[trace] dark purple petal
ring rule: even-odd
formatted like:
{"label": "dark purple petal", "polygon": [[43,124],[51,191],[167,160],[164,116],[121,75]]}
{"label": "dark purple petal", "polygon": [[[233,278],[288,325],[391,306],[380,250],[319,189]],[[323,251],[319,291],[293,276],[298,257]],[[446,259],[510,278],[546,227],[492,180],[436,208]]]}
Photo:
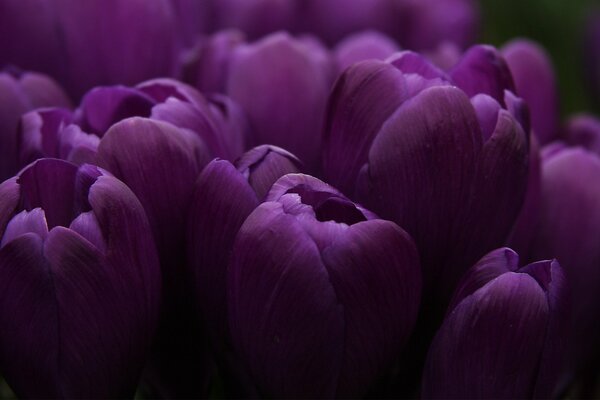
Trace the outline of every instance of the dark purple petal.
{"label": "dark purple petal", "polygon": [[334,55],[338,70],[341,71],[354,64],[361,61],[372,59],[384,60],[394,53],[400,50],[397,43],[390,38],[376,31],[366,31],[364,32],[355,34],[346,38],[337,45],[334,50]]}
{"label": "dark purple petal", "polygon": [[238,170],[247,180],[249,184],[256,193],[258,199],[263,199],[273,185],[280,177],[289,173],[295,173],[300,172],[302,163],[292,154],[278,147],[267,145],[263,145],[254,148],[244,154],[235,164]]}
{"label": "dark purple petal", "polygon": [[112,87],[101,87],[95,88],[90,91],[83,97],[79,110],[81,120],[77,122],[84,130],[96,134],[101,137],[112,125],[121,120],[132,116],[148,117],[155,103],[150,97],[139,91],[134,89],[122,86],[116,86]]}
{"label": "dark purple petal", "polygon": [[563,134],[564,139],[570,146],[581,146],[588,150],[597,154],[600,156],[600,119],[594,116],[585,114],[581,114],[571,117],[567,122]]}
{"label": "dark purple petal", "polygon": [[1,240],[0,247],[4,247],[9,243],[25,234],[30,233],[36,234],[44,241],[48,233],[48,228],[43,210],[39,208],[36,208],[30,211],[23,211],[13,217],[7,225]]}
{"label": "dark purple petal", "polygon": [[360,397],[390,365],[398,355],[411,334],[418,313],[421,287],[421,275],[417,250],[409,235],[392,222],[380,220],[372,220],[352,225],[333,245],[325,250],[322,256],[338,301],[343,304],[345,328],[343,367],[339,378],[336,397]]}
{"label": "dark purple petal", "polygon": [[491,46],[485,45],[476,45],[467,50],[457,65],[453,67],[450,73],[452,79],[458,87],[465,91],[470,98],[480,93],[486,94],[492,97],[502,105],[504,105],[504,91],[509,90],[515,93],[515,86],[508,65],[498,50]]}
{"label": "dark purple petal", "polygon": [[435,337],[428,354],[422,385],[422,398],[528,398],[532,396],[550,312],[545,293],[537,282],[527,274],[508,272],[492,280],[459,303],[449,315]]}
{"label": "dark purple petal", "polygon": [[305,164],[308,170],[316,170],[318,166],[321,137],[321,130],[326,98],[329,92],[331,68],[324,68],[320,52],[316,51],[310,46],[283,33],[279,33],[267,37],[251,45],[238,47],[230,66],[230,73],[227,86],[227,93],[246,111],[253,136],[252,145],[271,144],[282,147],[298,156]]}
{"label": "dark purple petal", "polygon": [[188,253],[190,266],[195,280],[196,294],[207,326],[217,342],[229,342],[227,323],[226,283],[228,261],[232,250],[235,237],[240,227],[246,218],[259,204],[258,198],[242,174],[235,169],[228,161],[214,160],[205,167],[196,183],[188,221]]}
{"label": "dark purple petal", "polygon": [[600,240],[600,186],[598,182],[600,175],[600,160],[596,155],[581,148],[555,150],[553,154],[542,161],[542,187],[540,217],[530,254],[530,259],[557,258],[562,265],[573,289],[573,339],[570,349],[576,366],[581,366],[589,359],[600,354],[597,338],[600,333],[600,290],[600,276],[597,272],[600,261],[600,252],[597,244]]}
{"label": "dark purple petal", "polygon": [[195,75],[197,82],[197,87],[202,91],[207,93],[216,92],[225,92],[230,60],[235,48],[245,42],[245,34],[236,30],[227,30],[216,33],[208,38],[199,51],[199,57],[197,69]]}
{"label": "dark purple petal", "polygon": [[445,79],[449,79],[447,75],[441,70],[432,64],[420,54],[410,51],[403,51],[390,57],[387,61],[405,74],[416,74],[427,79],[434,79],[438,78]]}
{"label": "dark purple petal", "polygon": [[61,379],[61,366],[58,362],[60,333],[57,328],[57,315],[59,311],[54,295],[54,287],[50,267],[44,257],[42,239],[36,234],[30,233],[17,238],[0,249],[0,322],[4,328],[0,332],[0,361],[2,365],[2,374],[17,396],[24,398],[52,398],[65,397]]}
{"label": "dark purple petal", "polygon": [[517,39],[510,42],[502,48],[502,54],[512,74],[516,88],[516,93],[526,101],[531,112],[531,120],[533,129],[542,146],[555,139],[558,129],[560,115],[557,83],[550,57],[542,47],[533,41],[521,39]]}
{"label": "dark purple petal", "polygon": [[329,98],[323,141],[324,149],[323,158],[324,174],[327,180],[348,195],[353,195],[356,178],[361,167],[367,160],[367,156],[371,143],[386,120],[408,96],[405,79],[401,72],[389,64],[377,61],[365,61],[349,68],[339,77]]}
{"label": "dark purple petal", "polygon": [[278,397],[334,397],[344,351],[344,308],[338,301],[330,280],[330,276],[321,259],[318,248],[293,216],[284,213],[281,204],[270,202],[261,205],[248,217],[238,233],[229,267],[228,282],[229,321],[234,346],[245,362],[262,395]]}
{"label": "dark purple petal", "polygon": [[444,288],[436,294],[449,296],[457,278],[454,268],[467,269],[470,265],[454,262],[444,266],[459,243],[457,237],[462,231],[476,228],[465,224],[464,215],[466,206],[470,203],[475,180],[478,158],[482,148],[482,136],[474,110],[469,100],[461,90],[449,86],[426,89],[414,98],[407,101],[386,121],[371,146],[368,167],[362,170],[358,185],[358,198],[368,207],[384,218],[392,220],[409,232],[416,242],[421,254],[424,271],[424,285],[429,291],[440,285]]}
{"label": "dark purple petal", "polygon": [[49,108],[31,111],[21,116],[21,124],[19,130],[18,144],[19,150],[19,165],[24,166],[34,161],[39,158],[48,157],[59,157],[59,153],[60,131],[68,124],[72,122],[72,115],[69,110],[61,108]]}
{"label": "dark purple petal", "polygon": [[203,159],[199,158],[200,145],[195,137],[167,123],[136,117],[124,120],[112,126],[102,139],[98,149],[98,163],[130,187],[140,200],[146,211],[162,257],[171,257],[173,250],[181,247],[183,231],[186,221],[186,214],[191,198],[194,182],[198,173],[207,161],[207,157]]}
{"label": "dark purple petal", "polygon": [[17,181],[20,185],[22,201],[22,207],[28,211],[39,207],[43,209],[50,229],[56,226],[68,227],[74,216],[74,185],[77,168],[74,164],[56,159],[41,159],[31,164],[21,171]]}

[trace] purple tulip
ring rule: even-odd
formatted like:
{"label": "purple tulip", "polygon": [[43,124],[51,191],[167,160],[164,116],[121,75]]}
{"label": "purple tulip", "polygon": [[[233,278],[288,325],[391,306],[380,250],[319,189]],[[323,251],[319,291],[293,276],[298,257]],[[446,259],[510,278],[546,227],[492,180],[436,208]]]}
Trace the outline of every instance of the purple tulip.
{"label": "purple tulip", "polygon": [[74,98],[78,98],[89,89],[99,85],[122,84],[130,85],[158,76],[169,75],[174,72],[176,48],[175,13],[169,0],[160,0],[149,2],[145,0],[108,0],[103,2],[70,0],[33,0],[24,2],[19,0],[8,0],[3,2],[0,14],[0,64],[11,63],[21,67],[47,73],[59,81]]}
{"label": "purple tulip", "polygon": [[244,136],[247,129],[245,117],[237,105],[223,95],[215,95],[208,99],[189,86],[170,79],[157,79],[144,82],[133,88],[119,86],[94,88],[84,96],[80,105],[75,112],[60,108],[35,110],[23,115],[19,137],[19,165],[23,166],[37,158],[50,157],[65,159],[77,164],[94,163],[99,142],[111,126],[124,119],[135,116],[144,117],[167,122],[196,135],[205,158],[204,164],[216,156],[234,160],[243,150]]}
{"label": "purple tulip", "polygon": [[324,170],[326,179],[350,195],[356,193],[357,198],[380,215],[397,223],[410,233],[419,248],[424,274],[424,288],[429,295],[426,300],[443,308],[461,274],[486,252],[503,244],[520,210],[526,189],[528,164],[528,141],[520,122],[525,123],[523,105],[509,92],[512,82],[510,74],[497,51],[489,46],[474,46],[447,75],[413,52],[401,52],[385,62],[367,61],[351,66],[339,78],[329,100],[325,133]]}
{"label": "purple tulip", "polygon": [[333,64],[326,50],[315,41],[294,39],[282,32],[267,37],[253,44],[237,47],[229,66],[230,70],[227,86],[227,94],[246,111],[251,129],[253,145],[270,144],[282,147],[298,156],[306,166],[308,171],[317,171],[320,146],[320,132],[326,99],[330,88],[333,70]]}
{"label": "purple tulip", "polygon": [[473,398],[551,398],[555,396],[564,354],[568,322],[569,293],[564,274],[557,261],[540,261],[519,268],[519,256],[509,248],[501,248],[488,254],[470,269],[458,286],[448,313],[429,350],[422,386],[422,398],[466,399]]}
{"label": "purple tulip", "polygon": [[543,145],[555,139],[558,132],[559,118],[560,118],[558,90],[552,63],[549,56],[541,46],[529,40],[518,39],[510,42],[503,47],[502,53],[510,69],[516,88],[516,93],[526,101],[530,109],[532,128],[539,141]]}
{"label": "purple tulip", "polygon": [[574,373],[600,360],[600,276],[597,269],[600,264],[600,250],[598,246],[600,239],[600,156],[597,152],[597,144],[600,138],[600,120],[585,116],[576,116],[568,122],[564,138],[575,147],[570,147],[563,143],[556,143],[546,146],[542,153],[542,172],[541,198],[538,205],[539,221],[529,248],[529,259],[548,257],[556,257],[564,266],[565,272],[573,288],[573,338],[570,349],[571,357],[567,372]]}
{"label": "purple tulip", "polygon": [[22,114],[35,108],[52,106],[69,107],[70,101],[61,88],[51,79],[41,74],[14,70],[0,73],[0,180],[4,180],[15,174],[19,169],[17,158],[18,136],[17,131],[19,120]]}
{"label": "purple tulip", "polygon": [[[284,174],[299,172],[300,162],[296,157],[282,149],[272,146],[264,145],[255,148],[244,154],[234,165],[224,160],[214,160],[205,167],[195,184],[195,189],[188,221],[188,261],[194,282],[198,306],[209,334],[217,360],[227,372],[233,374],[235,379],[241,382],[241,390],[248,391],[253,389],[246,383],[239,362],[234,360],[231,348],[227,317],[226,286],[227,266],[235,237],[240,227],[246,218],[261,202],[274,182]],[[227,390],[234,390],[233,384],[229,384]],[[236,397],[243,395],[239,392]]]}
{"label": "purple tulip", "polygon": [[0,275],[0,321],[3,328],[0,332],[0,368],[5,379],[20,398],[102,398],[133,397],[158,320],[160,296],[160,271],[153,239],[143,207],[129,188],[104,170],[91,165],[76,166],[62,160],[42,159],[28,166],[16,177],[0,184]]}
{"label": "purple tulip", "polygon": [[399,353],[411,333],[417,314],[421,284],[418,256],[411,238],[394,223],[378,219],[370,212],[353,203],[334,188],[312,177],[299,174],[289,174],[275,182],[264,202],[249,215],[237,234],[228,271],[228,291],[229,325],[235,350],[246,366],[261,395],[277,397],[362,397],[375,379],[383,373]]}

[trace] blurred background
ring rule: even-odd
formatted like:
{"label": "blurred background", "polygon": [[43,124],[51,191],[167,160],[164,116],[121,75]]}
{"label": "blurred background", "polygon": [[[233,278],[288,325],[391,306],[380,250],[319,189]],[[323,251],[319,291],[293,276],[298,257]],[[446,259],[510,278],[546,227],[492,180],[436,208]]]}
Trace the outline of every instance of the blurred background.
{"label": "blurred background", "polygon": [[[482,41],[499,46],[514,37],[527,37],[541,43],[548,51],[554,63],[561,96],[561,111],[563,116],[586,109],[600,114],[600,102],[598,98],[593,99],[591,87],[586,83],[585,57],[590,56],[586,52],[584,37],[589,29],[592,18],[596,18],[596,25],[600,24],[600,1],[596,0],[481,0],[482,8]],[[590,73],[599,73],[596,71],[586,71]]]}

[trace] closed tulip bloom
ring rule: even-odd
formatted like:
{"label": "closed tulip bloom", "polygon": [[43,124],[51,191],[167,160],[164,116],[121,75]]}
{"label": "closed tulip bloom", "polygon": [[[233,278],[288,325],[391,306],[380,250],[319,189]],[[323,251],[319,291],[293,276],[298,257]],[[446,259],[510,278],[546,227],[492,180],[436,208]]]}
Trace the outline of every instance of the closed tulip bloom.
{"label": "closed tulip bloom", "polygon": [[230,70],[227,86],[227,94],[246,111],[252,135],[251,141],[252,145],[271,144],[284,148],[299,157],[306,166],[308,171],[315,171],[318,167],[320,143],[320,132],[326,99],[332,82],[333,65],[326,50],[314,41],[295,39],[283,33],[277,33],[269,36],[253,44],[237,47],[229,66]]}
{"label": "closed tulip bloom", "polygon": [[0,318],[3,328],[0,333],[0,369],[7,382],[20,398],[108,398],[133,397],[158,320],[161,287],[160,272],[155,246],[143,207],[129,188],[104,170],[91,165],[76,166],[68,162],[54,159],[39,160],[23,169],[17,177],[9,179],[0,185],[0,275]]}
{"label": "closed tulip bloom", "polygon": [[539,261],[519,268],[519,256],[508,247],[493,251],[484,257],[468,271],[458,286],[442,327],[438,331],[429,351],[422,386],[422,398],[498,399],[503,398],[552,398],[557,395],[556,391],[564,356],[568,323],[569,291],[562,268],[556,260]]}
{"label": "closed tulip bloom", "polygon": [[30,110],[41,107],[70,107],[70,101],[61,88],[50,78],[41,74],[29,72],[23,72],[16,70],[11,70],[4,72],[0,72],[0,180],[4,180],[15,174],[20,167],[17,160],[18,134],[18,126],[21,115]]}
{"label": "closed tulip bloom", "polygon": [[[600,124],[597,119],[594,126],[590,117],[576,117],[568,124],[565,136],[574,146],[556,143],[543,149],[542,156],[542,167],[541,198],[538,206],[539,220],[529,250],[529,258],[555,257],[560,261],[573,288],[573,330],[574,338],[571,344],[571,362],[568,367],[570,373],[587,367],[589,363],[600,360],[600,275],[597,270],[600,260],[600,251],[597,244],[600,239],[600,156],[594,147],[600,137]],[[583,124],[587,124],[587,131],[584,135]],[[581,147],[585,144],[590,144],[589,148]]]}
{"label": "closed tulip bloom", "polygon": [[417,314],[421,285],[418,256],[411,238],[394,223],[378,219],[372,213],[353,203],[332,187],[312,177],[298,174],[288,174],[274,184],[265,201],[248,216],[237,234],[228,271],[228,290],[229,324],[234,347],[262,396],[282,397],[361,397],[399,354],[411,333]]}
{"label": "closed tulip bloom", "polygon": [[[214,160],[205,167],[196,182],[188,222],[188,261],[191,275],[194,280],[196,302],[211,340],[216,358],[227,374],[232,374],[241,387],[237,390],[232,382],[227,387],[229,391],[239,390],[246,391],[253,390],[246,383],[240,363],[234,360],[231,347],[227,316],[226,287],[227,266],[236,234],[246,218],[262,201],[274,182],[284,174],[299,172],[301,164],[296,157],[282,149],[264,144],[248,151],[234,165],[224,160]],[[242,396],[243,392],[236,395]]]}
{"label": "closed tulip bloom", "polygon": [[517,94],[527,102],[531,113],[532,128],[539,141],[543,145],[555,139],[557,135],[560,115],[557,83],[551,59],[544,49],[536,43],[528,40],[516,39],[503,46],[502,53],[508,65],[514,80]]}
{"label": "closed tulip bloom", "polygon": [[[123,1],[111,0],[102,3],[72,0],[36,0],[25,2],[18,0],[3,1],[3,8],[0,18],[0,63],[10,63],[49,74],[64,86],[70,95],[77,99],[94,86],[118,84],[130,85],[158,76],[169,75],[174,72],[177,43],[175,14],[170,0],[161,0],[149,2],[142,0]],[[140,43],[152,44],[140,47]]]}
{"label": "closed tulip bloom", "polygon": [[497,53],[493,48],[478,46],[469,51],[448,76],[415,53],[401,52],[385,62],[365,61],[348,68],[338,80],[329,101],[325,131],[324,170],[326,178],[382,216],[396,222],[412,235],[420,251],[428,302],[444,307],[456,283],[464,271],[486,252],[503,244],[521,208],[526,189],[529,151],[528,139],[521,125],[521,107],[510,91],[510,73],[498,62]]}

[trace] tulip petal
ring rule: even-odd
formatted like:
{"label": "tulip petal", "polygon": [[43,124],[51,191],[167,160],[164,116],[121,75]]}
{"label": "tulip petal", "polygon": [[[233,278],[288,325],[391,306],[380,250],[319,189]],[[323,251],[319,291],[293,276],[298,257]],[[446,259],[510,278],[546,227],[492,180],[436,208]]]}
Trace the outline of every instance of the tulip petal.
{"label": "tulip petal", "polygon": [[65,397],[64,388],[60,379],[59,348],[60,333],[57,328],[58,307],[54,295],[53,278],[48,264],[43,255],[43,243],[41,237],[33,233],[29,233],[15,239],[0,249],[0,322],[3,328],[0,332],[0,361],[2,365],[2,374],[19,398],[34,398]]}
{"label": "tulip petal", "polygon": [[509,90],[515,93],[515,86],[508,65],[501,55],[494,47],[486,45],[476,45],[468,49],[456,66],[454,66],[450,72],[451,77],[455,84],[463,90],[470,98],[480,93],[486,94],[492,97],[502,105],[504,105],[504,91]]}
{"label": "tulip petal", "polygon": [[324,136],[324,151],[323,162],[325,179],[348,195],[353,195],[356,178],[361,167],[366,162],[369,148],[378,131],[388,118],[408,96],[405,79],[401,72],[389,64],[377,61],[366,61],[348,68],[338,79],[329,100]]}
{"label": "tulip petal", "polygon": [[339,302],[344,305],[345,336],[344,343],[344,365],[339,379],[336,397],[362,397],[374,380],[380,376],[397,356],[411,334],[418,313],[421,288],[421,275],[417,250],[409,235],[392,222],[380,220],[373,220],[352,225],[334,244],[323,252],[322,257]]}
{"label": "tulip petal", "polygon": [[39,207],[43,209],[50,229],[56,226],[68,226],[73,218],[74,192],[74,184],[77,167],[71,163],[55,159],[41,159],[26,167],[20,174],[17,181],[20,185],[23,204],[26,211]]}
{"label": "tulip petal", "polygon": [[[421,253],[425,286],[431,290],[434,283],[443,285],[445,289],[440,293],[451,290],[457,276],[448,266],[444,267],[451,257],[457,234],[466,228],[462,220],[465,206],[469,204],[482,137],[474,110],[465,94],[455,87],[445,86],[426,89],[414,98],[407,101],[387,120],[371,146],[368,167],[362,172],[364,176],[359,181],[359,199],[368,207],[384,218],[392,220],[408,231],[414,239]],[[469,266],[461,265],[464,270]]]}
{"label": "tulip petal", "polygon": [[422,398],[531,398],[549,316],[549,309],[545,294],[537,282],[530,275],[508,272],[494,279],[458,304],[448,316],[436,336],[429,351],[425,368],[422,389]]}
{"label": "tulip petal", "polygon": [[115,123],[125,118],[137,116],[144,117],[148,117],[155,102],[150,97],[139,91],[134,89],[122,86],[115,86],[113,87],[98,87],[91,90],[83,97],[79,110],[81,114],[81,120],[79,124],[83,129],[101,136]]}
{"label": "tulip petal", "polygon": [[[333,397],[341,365],[344,342],[344,311],[337,299],[327,270],[323,264],[317,247],[293,217],[284,213],[281,204],[270,202],[261,205],[248,217],[238,233],[229,267],[228,284],[229,320],[234,345],[246,363],[259,389],[265,395],[277,397]],[[306,352],[310,348],[310,357]]]}
{"label": "tulip petal", "polygon": [[292,154],[283,149],[274,146],[266,145],[262,145],[254,148],[244,154],[241,158],[236,161],[236,167],[247,180],[256,193],[258,199],[263,199],[269,191],[271,187],[280,177],[289,173],[298,173],[302,165],[299,159]]}
{"label": "tulip petal", "polygon": [[227,267],[236,234],[247,216],[258,206],[259,202],[255,193],[244,178],[228,161],[214,160],[201,173],[195,185],[195,191],[191,206],[188,227],[188,252],[190,264],[195,281],[195,292],[207,326],[218,342],[229,342],[229,334],[227,326],[227,308],[226,295]]}

